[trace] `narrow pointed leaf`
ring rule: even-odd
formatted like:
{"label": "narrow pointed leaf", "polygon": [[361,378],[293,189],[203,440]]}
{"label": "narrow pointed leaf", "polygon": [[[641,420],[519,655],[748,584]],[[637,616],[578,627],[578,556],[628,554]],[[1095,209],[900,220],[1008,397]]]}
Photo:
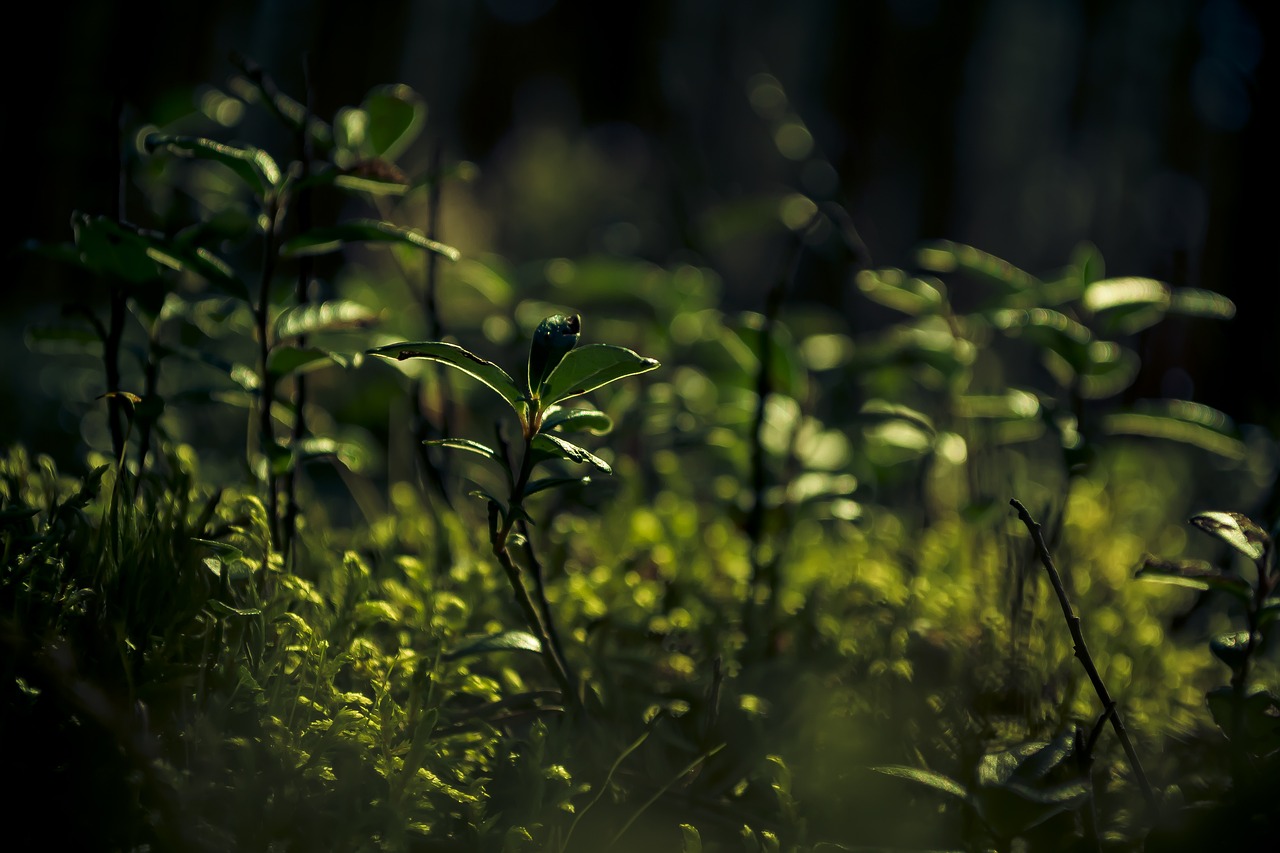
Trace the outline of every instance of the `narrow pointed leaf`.
{"label": "narrow pointed leaf", "polygon": [[1206,562],[1198,560],[1176,561],[1166,560],[1147,555],[1136,574],[1137,578],[1176,585],[1201,590],[1216,589],[1233,595],[1247,602],[1252,596],[1252,587],[1241,577],[1224,573],[1213,568]]}
{"label": "narrow pointed leaf", "polygon": [[532,480],[524,491],[525,498],[545,490],[566,485],[588,485],[591,481],[591,477],[549,477]]}
{"label": "narrow pointed leaf", "polygon": [[335,364],[346,366],[335,354],[323,349],[315,347],[302,348],[290,346],[278,346],[271,351],[267,364],[268,370],[278,378],[297,372],[309,372]]}
{"label": "narrow pointed leaf", "polygon": [[260,197],[264,197],[279,185],[282,177],[278,165],[265,151],[251,146],[241,148],[230,146],[206,138],[166,135],[155,133],[146,136],[145,145],[149,153],[161,148],[166,148],[177,155],[210,160],[221,163],[229,168],[239,177]]}
{"label": "narrow pointed leaf", "polygon": [[564,358],[578,343],[581,331],[581,319],[579,315],[568,316],[555,313],[541,321],[534,333],[531,341],[527,380],[530,396],[540,396],[543,384],[551,373],[557,368]]}
{"label": "narrow pointed leaf", "polygon": [[443,660],[448,661],[470,656],[509,651],[520,651],[541,652],[541,645],[537,637],[527,631],[508,631],[477,639],[442,655]]}
{"label": "narrow pointed leaf", "polygon": [[320,332],[364,328],[374,324],[378,318],[377,314],[358,304],[347,300],[333,300],[292,307],[282,312],[276,321],[276,338],[287,338]]}
{"label": "narrow pointed leaf", "polygon": [[1238,551],[1255,561],[1260,560],[1268,547],[1270,539],[1264,530],[1245,515],[1237,512],[1228,512],[1212,511],[1193,516],[1188,522],[1226,542]]}
{"label": "narrow pointed leaf", "polygon": [[959,798],[968,799],[968,791],[960,784],[951,778],[935,772],[907,766],[891,765],[874,766],[870,769],[883,774],[909,780]]}
{"label": "narrow pointed leaf", "polygon": [[606,473],[612,473],[611,467],[603,460],[586,450],[555,435],[546,433],[539,433],[532,441],[532,448],[541,453],[545,454],[547,458],[561,458],[577,463],[587,463]]}
{"label": "narrow pointed leaf", "polygon": [[912,316],[938,312],[945,304],[945,287],[936,279],[929,280],[906,276],[901,269],[887,268],[875,270],[862,270],[856,277],[856,285],[868,298],[877,303]]}
{"label": "narrow pointed leaf", "polygon": [[922,268],[935,272],[944,273],[962,271],[978,276],[998,285],[1007,293],[1017,293],[1031,289],[1039,284],[1039,280],[1005,260],[970,246],[949,241],[937,241],[924,246],[918,253],[917,260]]}
{"label": "narrow pointed leaf", "polygon": [[498,463],[505,468],[506,463],[499,453],[483,444],[469,439],[449,438],[450,439],[432,440],[422,442],[429,446],[448,448],[466,451],[480,455]]}
{"label": "narrow pointed leaf", "polygon": [[619,379],[656,369],[660,363],[654,359],[643,357],[626,348],[604,344],[590,344],[573,350],[567,354],[543,384],[541,404],[545,406],[576,396],[587,393]]}
{"label": "narrow pointed leaf", "polygon": [[1170,313],[1215,319],[1231,319],[1236,314],[1236,306],[1230,299],[1213,291],[1191,288],[1181,288],[1173,291],[1169,308]]}
{"label": "narrow pointed leaf", "polygon": [[443,342],[401,342],[368,350],[369,354],[402,360],[410,358],[422,358],[452,366],[477,379],[501,395],[523,419],[526,405],[525,399],[515,382],[500,366],[474,355],[461,346]]}
{"label": "narrow pointed leaf", "polygon": [[455,248],[427,238],[414,229],[400,227],[379,220],[353,220],[333,226],[316,228],[286,242],[280,249],[283,257],[298,257],[325,254],[339,251],[344,245],[352,243],[388,243],[409,245],[436,253],[454,261],[459,260],[460,254]]}

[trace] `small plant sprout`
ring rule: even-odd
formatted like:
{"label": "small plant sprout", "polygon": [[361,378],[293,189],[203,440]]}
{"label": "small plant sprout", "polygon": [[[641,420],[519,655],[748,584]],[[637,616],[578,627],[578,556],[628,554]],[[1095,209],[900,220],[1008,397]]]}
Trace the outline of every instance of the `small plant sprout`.
{"label": "small plant sprout", "polygon": [[[507,574],[517,599],[549,669],[570,701],[576,701],[577,691],[560,646],[543,589],[540,565],[527,545],[525,498],[541,491],[582,480],[575,477],[551,476],[534,479],[537,466],[555,459],[590,465],[604,473],[613,473],[606,461],[566,438],[566,433],[587,432],[602,436],[612,428],[612,420],[598,409],[565,407],[564,401],[589,393],[614,381],[658,368],[659,362],[623,347],[601,343],[578,346],[581,330],[581,317],[557,314],[545,318],[533,333],[523,387],[500,366],[475,355],[459,345],[438,341],[395,343],[369,350],[370,354],[401,360],[419,357],[454,367],[482,382],[503,398],[516,414],[521,429],[522,445],[517,462],[499,433],[497,449],[470,439],[448,438],[425,443],[476,453],[497,464],[504,474],[508,492],[504,499],[479,489],[470,494],[488,501],[491,550]],[[537,598],[535,603],[508,548],[517,523],[526,545],[526,555]]]}
{"label": "small plant sprout", "polygon": [[1232,771],[1237,787],[1247,784],[1267,756],[1280,755],[1280,699],[1273,692],[1263,689],[1248,693],[1251,663],[1280,616],[1280,599],[1276,595],[1278,585],[1274,541],[1261,526],[1239,512],[1207,511],[1191,517],[1189,523],[1220,539],[1255,563],[1256,576],[1252,585],[1244,577],[1197,560],[1167,560],[1147,555],[1137,573],[1139,578],[1185,586],[1203,591],[1216,590],[1230,594],[1244,606],[1247,630],[1224,632],[1213,637],[1208,645],[1213,656],[1231,669],[1231,684],[1210,691],[1206,698],[1215,721],[1230,740]]}

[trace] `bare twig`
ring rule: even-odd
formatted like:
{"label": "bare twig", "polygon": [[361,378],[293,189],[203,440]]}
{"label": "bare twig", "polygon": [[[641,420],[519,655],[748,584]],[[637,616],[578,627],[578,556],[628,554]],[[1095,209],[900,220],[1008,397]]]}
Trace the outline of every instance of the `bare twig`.
{"label": "bare twig", "polygon": [[1045,544],[1040,525],[1034,520],[1023,504],[1016,499],[1011,499],[1010,503],[1029,532],[1036,547],[1039,558],[1046,570],[1056,594],[1073,640],[1075,657],[1081,662],[1104,709],[1104,718],[1109,717],[1152,817],[1156,815],[1158,808],[1157,800],[1130,739],[1116,704],[1106,687],[1088,649],[1082,632],[1080,619],[1073,610],[1060,575]]}

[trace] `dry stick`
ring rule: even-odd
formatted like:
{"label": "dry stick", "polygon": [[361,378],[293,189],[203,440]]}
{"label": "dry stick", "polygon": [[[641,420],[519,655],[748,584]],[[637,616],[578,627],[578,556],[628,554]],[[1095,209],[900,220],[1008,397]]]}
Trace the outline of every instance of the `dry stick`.
{"label": "dry stick", "polygon": [[1120,742],[1137,780],[1147,806],[1152,817],[1156,815],[1158,808],[1157,800],[1131,742],[1118,709],[1105,685],[1089,652],[1081,629],[1080,618],[1074,613],[1061,578],[1040,532],[1040,526],[1031,516],[1023,504],[1016,499],[1011,499],[1010,503],[1029,532],[1037,549],[1038,555],[1050,578],[1061,607],[1074,643],[1074,654],[1080,661],[1087,674]]}

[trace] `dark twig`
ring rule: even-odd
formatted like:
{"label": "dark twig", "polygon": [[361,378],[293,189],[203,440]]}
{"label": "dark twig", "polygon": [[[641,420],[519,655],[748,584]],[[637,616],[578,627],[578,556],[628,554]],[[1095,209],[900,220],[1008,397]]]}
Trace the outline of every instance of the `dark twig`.
{"label": "dark twig", "polygon": [[1039,558],[1046,570],[1056,594],[1073,640],[1075,657],[1081,662],[1104,709],[1104,718],[1109,718],[1137,781],[1151,816],[1155,818],[1158,808],[1157,800],[1130,739],[1116,704],[1106,687],[1088,649],[1082,632],[1080,619],[1073,610],[1060,575],[1043,539],[1040,526],[1031,516],[1023,504],[1016,499],[1011,499],[1010,503],[1029,532],[1036,547]]}

